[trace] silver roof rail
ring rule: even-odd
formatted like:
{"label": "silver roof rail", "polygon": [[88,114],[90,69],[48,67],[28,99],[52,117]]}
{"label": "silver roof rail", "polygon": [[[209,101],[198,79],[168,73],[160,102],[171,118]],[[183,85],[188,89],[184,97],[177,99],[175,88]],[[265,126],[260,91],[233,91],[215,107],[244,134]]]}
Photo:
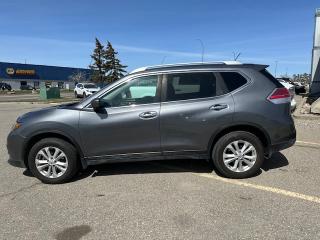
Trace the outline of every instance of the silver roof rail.
{"label": "silver roof rail", "polygon": [[136,69],[130,72],[133,73],[140,72],[153,69],[169,67],[189,66],[204,65],[220,65],[218,64],[227,65],[241,65],[242,63],[238,61],[221,61],[217,62],[198,62],[184,63],[168,64],[149,66],[141,67]]}

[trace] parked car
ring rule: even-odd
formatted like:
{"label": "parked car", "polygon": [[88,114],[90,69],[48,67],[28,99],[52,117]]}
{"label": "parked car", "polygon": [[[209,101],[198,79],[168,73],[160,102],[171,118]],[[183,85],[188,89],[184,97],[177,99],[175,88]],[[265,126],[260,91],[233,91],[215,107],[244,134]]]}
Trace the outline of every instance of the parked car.
{"label": "parked car", "polygon": [[0,83],[0,89],[4,91],[5,90],[11,91],[12,89],[11,85],[10,85],[6,83]]}
{"label": "parked car", "polygon": [[291,111],[294,111],[296,108],[296,103],[297,105],[295,98],[294,100],[295,91],[295,87],[294,85],[289,83],[289,82],[282,79],[283,78],[278,78],[277,80],[286,88],[288,89],[290,94],[291,100]]}
{"label": "parked car", "polygon": [[75,96],[76,98],[81,97],[85,98],[86,97],[91,95],[96,92],[100,90],[100,87],[97,87],[95,84],[91,83],[78,83],[75,88],[74,91]]}
{"label": "parked car", "polygon": [[301,84],[303,83],[297,82],[292,82],[293,85],[294,83],[295,89],[295,93],[298,95],[304,93],[306,93],[306,89],[305,85]]}
{"label": "parked car", "polygon": [[20,88],[20,90],[32,90],[35,88],[30,85],[21,85]]}
{"label": "parked car", "polygon": [[306,88],[302,83],[298,82],[293,82],[290,78],[284,77],[280,78],[276,78],[279,80],[284,81],[294,86],[295,91],[295,95],[296,93],[297,95],[302,93],[306,93]]}
{"label": "parked car", "polygon": [[33,175],[45,183],[60,183],[68,181],[82,168],[92,165],[116,162],[170,159],[206,159],[212,162],[221,175],[231,178],[244,178],[256,175],[265,158],[270,157],[273,153],[289,147],[295,143],[296,131],[290,112],[290,93],[264,68],[268,66],[255,64],[241,64],[237,62],[223,62],[219,63],[197,63],[153,66],[137,69],[122,79],[111,84],[97,93],[77,103],[56,106],[24,114],[18,118],[6,141],[11,165],[29,168]]}

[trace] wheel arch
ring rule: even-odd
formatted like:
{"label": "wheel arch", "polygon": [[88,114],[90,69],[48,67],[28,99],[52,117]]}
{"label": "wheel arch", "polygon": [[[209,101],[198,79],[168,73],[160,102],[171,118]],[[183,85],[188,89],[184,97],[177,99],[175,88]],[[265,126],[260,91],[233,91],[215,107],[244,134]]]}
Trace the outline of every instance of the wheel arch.
{"label": "wheel arch", "polygon": [[223,136],[231,132],[238,131],[245,131],[253,134],[258,137],[263,145],[265,153],[267,153],[271,141],[269,136],[265,130],[261,127],[251,124],[238,124],[236,125],[232,125],[224,128],[220,130],[213,134],[209,142],[208,147],[208,156],[210,160],[211,158],[211,154],[214,147],[218,140]]}
{"label": "wheel arch", "polygon": [[52,131],[48,132],[39,132],[34,135],[30,137],[25,146],[24,151],[24,162],[26,167],[28,168],[28,156],[31,149],[34,145],[36,143],[41,140],[45,138],[56,138],[61,139],[69,143],[75,147],[76,149],[81,162],[82,167],[85,169],[87,166],[86,162],[84,159],[84,155],[80,146],[73,138],[59,131]]}

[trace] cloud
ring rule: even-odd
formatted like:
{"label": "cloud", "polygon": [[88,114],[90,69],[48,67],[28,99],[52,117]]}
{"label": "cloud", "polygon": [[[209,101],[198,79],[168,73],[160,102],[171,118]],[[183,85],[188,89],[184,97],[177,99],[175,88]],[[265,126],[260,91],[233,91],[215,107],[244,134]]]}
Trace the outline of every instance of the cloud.
{"label": "cloud", "polygon": [[[179,57],[195,57],[199,58],[203,55],[200,53],[191,52],[179,51],[175,51],[159,49],[149,48],[135,47],[137,46],[120,45],[116,44],[115,47],[116,49],[129,52],[148,53],[154,54],[158,54],[174,56]],[[223,56],[226,56],[222,53],[216,52],[217,53],[210,52],[212,53],[205,53],[205,57],[215,58]]]}
{"label": "cloud", "polygon": [[[35,54],[35,51],[40,50],[42,54],[44,48],[47,51],[53,51],[57,56],[59,52],[65,53],[68,57],[75,53],[79,59],[80,56],[90,54],[90,53],[94,47],[94,41],[76,41],[56,39],[20,36],[4,35],[0,35],[0,49],[3,48],[4,53],[8,46],[18,48],[24,50],[24,54],[28,55],[28,45],[34,47],[29,49],[31,51],[29,54]],[[119,44],[115,43],[114,46],[116,50],[120,51],[120,53],[130,52],[144,54],[152,54],[171,57],[180,58],[201,59],[201,53],[197,52],[179,51],[154,48],[149,48],[137,46]],[[257,52],[253,51],[255,49],[250,49],[252,53],[247,56],[244,50],[239,60],[243,62],[248,62],[272,64],[277,60],[280,63],[290,65],[304,65],[302,66],[310,65],[310,61],[308,59],[304,60],[304,56],[288,57],[275,56],[273,57],[267,56],[255,57]],[[206,61],[228,60],[232,60],[233,57],[231,49],[230,52],[225,51],[223,52],[205,52],[204,57]],[[248,38],[248,42],[253,40]],[[15,56],[10,55],[11,58]],[[12,50],[9,51],[12,53]]]}

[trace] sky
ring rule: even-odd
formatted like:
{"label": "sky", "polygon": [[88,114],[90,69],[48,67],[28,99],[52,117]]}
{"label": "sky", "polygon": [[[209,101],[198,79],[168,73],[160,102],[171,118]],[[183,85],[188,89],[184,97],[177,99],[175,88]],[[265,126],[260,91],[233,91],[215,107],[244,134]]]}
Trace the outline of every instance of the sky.
{"label": "sky", "polygon": [[133,1],[125,0],[120,1],[48,0],[0,0],[0,61],[87,68],[91,61],[90,55],[93,51],[95,36],[103,43],[110,41],[118,52],[121,62],[128,66],[127,71],[144,66],[165,63],[190,62],[201,62],[202,43],[204,47],[204,61],[234,60],[234,53],[241,53],[238,60],[244,62],[268,64],[271,72],[278,75],[285,74],[309,73],[313,41],[315,8],[320,8],[320,0],[240,0],[226,0],[222,1],[210,0],[186,0],[182,1],[172,0],[137,0]]}

